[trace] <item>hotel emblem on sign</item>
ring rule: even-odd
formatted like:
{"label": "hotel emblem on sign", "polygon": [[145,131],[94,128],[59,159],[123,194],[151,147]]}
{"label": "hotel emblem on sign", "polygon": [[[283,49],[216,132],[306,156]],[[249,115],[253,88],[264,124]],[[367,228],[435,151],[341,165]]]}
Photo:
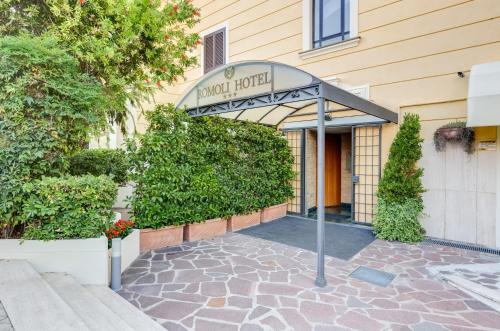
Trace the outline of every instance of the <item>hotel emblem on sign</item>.
{"label": "hotel emblem on sign", "polygon": [[229,80],[230,79],[234,76],[235,70],[234,66],[230,66],[225,69],[224,74],[225,78]]}

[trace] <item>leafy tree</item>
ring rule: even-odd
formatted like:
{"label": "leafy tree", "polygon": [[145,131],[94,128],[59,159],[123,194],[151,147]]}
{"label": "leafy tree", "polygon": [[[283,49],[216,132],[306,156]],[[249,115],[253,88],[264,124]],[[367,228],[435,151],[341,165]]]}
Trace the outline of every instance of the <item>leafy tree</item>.
{"label": "leafy tree", "polygon": [[184,75],[186,69],[196,63],[196,58],[189,53],[200,43],[198,34],[186,32],[198,21],[199,11],[187,0],[172,0],[163,5],[161,0],[2,0],[0,4],[0,34],[15,34],[26,33],[38,35],[45,33],[55,37],[63,47],[69,50],[72,55],[78,59],[81,70],[98,79],[103,85],[110,104],[109,115],[123,125],[127,113],[125,102],[129,100],[137,104],[146,99],[157,89],[162,87],[161,82],[171,83]]}
{"label": "leafy tree", "polygon": [[114,181],[120,185],[125,185],[128,179],[129,160],[124,150],[120,149],[84,149],[72,155],[69,159],[69,172],[71,175],[78,176],[89,174],[96,176],[105,175],[110,176]]}
{"label": "leafy tree", "polygon": [[22,220],[19,216],[24,199],[23,184],[46,175],[58,175],[64,172],[67,162],[64,155],[80,149],[93,133],[97,134],[107,127],[106,112],[106,102],[101,85],[93,78],[79,71],[78,62],[59,47],[53,38],[25,37],[0,37],[0,188],[0,233],[5,237],[11,236],[15,228]]}
{"label": "leafy tree", "polygon": [[420,122],[417,114],[406,114],[403,122],[391,146],[388,160],[386,164],[379,184],[377,196],[378,196],[377,211],[374,223],[374,231],[379,239],[394,240],[406,242],[414,242],[422,240],[425,232],[418,220],[422,216],[423,208],[422,194],[424,190],[421,180],[424,171],[416,165],[422,154],[422,144],[423,140],[420,136]]}

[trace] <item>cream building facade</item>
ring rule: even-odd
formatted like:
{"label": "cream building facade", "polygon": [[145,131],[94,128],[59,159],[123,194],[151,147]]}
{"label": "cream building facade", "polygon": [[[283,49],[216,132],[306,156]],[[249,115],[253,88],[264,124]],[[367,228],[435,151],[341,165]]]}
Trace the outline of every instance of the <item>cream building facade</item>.
{"label": "cream building facade", "polygon": [[[201,11],[201,20],[195,29],[204,39],[204,44],[195,51],[201,64],[186,73],[186,80],[155,95],[155,103],[177,103],[195,82],[214,66],[249,60],[268,60],[293,66],[398,113],[400,120],[405,112],[417,113],[421,118],[424,155],[420,163],[424,169],[425,215],[421,221],[429,236],[500,248],[500,216],[497,197],[500,159],[500,148],[497,143],[497,126],[475,128],[477,149],[469,155],[458,146],[451,145],[442,153],[434,149],[433,136],[436,129],[447,123],[467,119],[468,86],[471,67],[476,64],[500,61],[500,0],[229,0],[194,0]],[[380,173],[399,125],[387,123],[353,123],[341,119],[356,114],[327,108],[327,148],[331,148],[332,159],[327,155],[327,170],[337,173],[331,180],[335,187],[326,190],[333,196],[331,203],[351,210],[354,221],[371,224],[376,203],[375,193]],[[316,131],[307,124],[316,119],[316,113],[307,108],[296,111],[292,110],[277,128],[285,131],[296,156],[297,179],[294,183],[297,196],[289,205],[289,211],[304,214],[314,212],[316,193]],[[138,131],[144,130],[147,125],[139,114],[135,120]],[[213,48],[207,49],[207,43],[220,44],[224,49],[217,55]],[[487,148],[480,148],[483,141],[491,142]]]}

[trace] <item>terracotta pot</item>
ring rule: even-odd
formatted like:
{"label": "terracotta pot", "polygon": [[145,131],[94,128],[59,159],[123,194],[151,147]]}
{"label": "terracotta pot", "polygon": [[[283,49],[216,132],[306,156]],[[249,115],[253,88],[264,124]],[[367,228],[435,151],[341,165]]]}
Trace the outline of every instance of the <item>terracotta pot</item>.
{"label": "terracotta pot", "polygon": [[438,129],[438,131],[445,139],[450,140],[455,140],[459,139],[462,134],[462,132],[463,128],[442,128]]}
{"label": "terracotta pot", "polygon": [[183,241],[183,226],[169,226],[164,228],[156,229],[141,229],[140,234],[140,252],[144,251],[167,247],[180,245]]}
{"label": "terracotta pot", "polygon": [[262,209],[261,216],[261,223],[266,223],[283,217],[286,216],[287,210],[287,202],[282,204],[272,206]]}
{"label": "terracotta pot", "polygon": [[195,241],[205,239],[210,239],[214,237],[222,235],[226,233],[227,224],[227,220],[219,218],[217,218],[198,223],[188,224],[184,226],[184,241]]}
{"label": "terracotta pot", "polygon": [[241,215],[235,215],[231,217],[228,221],[227,226],[227,231],[231,232],[250,227],[260,224],[261,220],[261,211],[258,211],[251,214]]}

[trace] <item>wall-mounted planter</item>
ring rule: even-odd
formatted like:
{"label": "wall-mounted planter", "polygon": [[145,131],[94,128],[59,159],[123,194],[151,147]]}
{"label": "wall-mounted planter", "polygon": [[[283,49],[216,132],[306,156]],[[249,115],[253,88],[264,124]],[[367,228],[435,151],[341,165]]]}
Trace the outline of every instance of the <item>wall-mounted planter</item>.
{"label": "wall-mounted planter", "polygon": [[185,225],[184,234],[184,241],[193,241],[205,239],[210,239],[214,237],[222,235],[226,233],[227,225],[227,220],[219,218],[215,218],[201,223],[197,223],[189,224]]}
{"label": "wall-mounted planter", "polygon": [[444,138],[448,140],[458,140],[461,136],[461,134],[463,130],[463,128],[451,127],[449,128],[441,128],[437,129],[437,132]]}
{"label": "wall-mounted planter", "polygon": [[474,150],[474,146],[475,136],[473,128],[466,127],[466,122],[452,122],[441,127],[436,130],[433,138],[436,150],[438,151],[445,151],[447,143],[456,143],[461,144],[465,152],[471,154]]}
{"label": "wall-mounted planter", "polygon": [[0,259],[22,259],[26,260],[39,272],[64,272],[69,274],[82,284],[108,285],[108,239],[102,235],[102,237],[89,239],[73,239],[48,241],[30,240],[8,239],[0,240]]}
{"label": "wall-mounted planter", "polygon": [[281,204],[272,206],[262,209],[261,214],[261,223],[266,223],[286,216],[287,210],[287,203],[286,203]]}
{"label": "wall-mounted planter", "polygon": [[140,229],[140,252],[144,251],[157,249],[171,246],[175,246],[180,245],[183,241],[183,226],[169,226],[158,229]]}
{"label": "wall-mounted planter", "polygon": [[235,215],[230,218],[227,223],[227,231],[231,232],[246,228],[260,224],[261,220],[261,211],[258,211],[251,214],[241,215]]}

